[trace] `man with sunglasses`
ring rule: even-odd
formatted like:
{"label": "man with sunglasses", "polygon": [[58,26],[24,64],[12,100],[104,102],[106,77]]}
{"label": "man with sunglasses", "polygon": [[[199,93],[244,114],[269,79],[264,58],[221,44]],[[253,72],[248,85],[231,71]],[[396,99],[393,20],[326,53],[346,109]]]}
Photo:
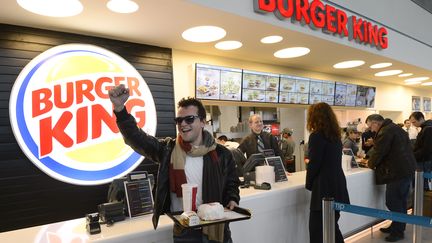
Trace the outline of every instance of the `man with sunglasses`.
{"label": "man with sunglasses", "polygon": [[[231,152],[222,145],[218,144],[210,133],[204,130],[206,113],[204,107],[200,101],[194,98],[184,98],[178,102],[178,108],[177,117],[173,120],[177,123],[178,135],[176,139],[169,138],[159,139],[147,134],[142,130],[138,128],[134,117],[128,113],[124,105],[129,97],[129,89],[122,84],[115,87],[109,91],[109,97],[114,106],[114,112],[117,118],[117,124],[126,143],[136,151],[159,164],[159,170],[154,207],[153,224],[156,230],[160,214],[168,212],[182,211],[182,192],[181,185],[185,183],[193,183],[198,185],[196,200],[197,206],[204,203],[219,202],[231,210],[238,205],[240,199],[239,192],[239,179],[237,175]],[[228,224],[219,224],[205,227],[195,230],[184,230],[174,225],[174,242],[232,242]]]}
{"label": "man with sunglasses", "polygon": [[270,149],[274,150],[275,156],[282,156],[282,153],[278,145],[276,138],[271,134],[263,131],[264,125],[261,116],[258,114],[254,114],[249,117],[249,126],[251,130],[251,134],[244,138],[241,142],[238,148],[244,153],[246,153],[246,157],[249,158],[253,154],[260,153],[264,150]]}

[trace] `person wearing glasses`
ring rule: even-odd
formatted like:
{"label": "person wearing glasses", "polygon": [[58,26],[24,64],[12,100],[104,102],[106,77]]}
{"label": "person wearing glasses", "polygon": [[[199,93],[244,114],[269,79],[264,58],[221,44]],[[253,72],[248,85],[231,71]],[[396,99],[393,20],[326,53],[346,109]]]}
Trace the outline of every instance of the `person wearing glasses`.
{"label": "person wearing glasses", "polygon": [[258,114],[254,114],[249,117],[249,126],[251,130],[251,134],[243,138],[238,148],[244,153],[246,153],[246,157],[249,158],[253,154],[260,153],[264,150],[271,149],[274,151],[275,156],[282,156],[282,153],[278,145],[276,138],[271,134],[267,132],[263,131],[264,125],[261,116]]}
{"label": "person wearing glasses", "polygon": [[[135,118],[127,111],[124,104],[129,99],[129,89],[122,84],[115,87],[109,91],[109,96],[114,108],[114,112],[117,118],[117,124],[123,136],[125,143],[132,147],[135,151],[160,164],[159,168],[153,216],[153,225],[156,230],[160,215],[169,212],[182,211],[182,192],[181,185],[185,183],[193,183],[198,185],[196,200],[197,206],[204,203],[219,202],[227,208],[232,209],[238,205],[240,199],[239,192],[240,182],[236,172],[235,165],[231,152],[222,145],[218,144],[210,133],[204,130],[206,113],[204,107],[200,101],[194,98],[184,98],[179,101],[177,116],[174,120],[177,126],[178,134],[176,139],[171,138],[157,139],[138,128]],[[230,230],[228,224],[217,224],[197,229],[187,230],[174,226],[174,242],[232,242]]]}
{"label": "person wearing glasses", "polygon": [[[375,170],[375,177],[377,185],[385,184],[386,188],[385,199],[387,208],[391,211],[406,214],[407,212],[407,200],[411,183],[414,176],[415,166],[416,161],[414,155],[408,135],[403,129],[389,119],[384,119],[380,114],[373,114],[368,116],[366,120],[368,126],[372,131],[377,133],[374,141],[374,145],[368,153],[369,157],[367,162],[369,167]],[[381,232],[390,234],[384,238],[389,242],[395,242],[404,238],[404,233],[406,224],[401,222],[392,221],[391,225],[386,228],[380,228]]]}

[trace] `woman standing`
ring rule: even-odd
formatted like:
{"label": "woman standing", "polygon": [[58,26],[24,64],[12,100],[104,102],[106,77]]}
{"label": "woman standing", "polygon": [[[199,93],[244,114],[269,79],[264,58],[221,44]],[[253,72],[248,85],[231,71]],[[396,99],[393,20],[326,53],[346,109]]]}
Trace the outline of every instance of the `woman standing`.
{"label": "woman standing", "polygon": [[[336,202],[349,203],[349,197],[347,189],[345,176],[341,166],[342,154],[342,146],[340,130],[336,116],[330,106],[326,103],[318,103],[308,107],[307,128],[310,132],[308,149],[309,157],[309,163],[307,167],[306,184],[306,189],[312,191],[310,207],[309,227],[310,243],[319,243],[323,242],[322,215],[322,199],[325,197],[333,197]],[[335,239],[338,243],[344,241],[337,222],[340,216],[340,212],[335,210]]]}

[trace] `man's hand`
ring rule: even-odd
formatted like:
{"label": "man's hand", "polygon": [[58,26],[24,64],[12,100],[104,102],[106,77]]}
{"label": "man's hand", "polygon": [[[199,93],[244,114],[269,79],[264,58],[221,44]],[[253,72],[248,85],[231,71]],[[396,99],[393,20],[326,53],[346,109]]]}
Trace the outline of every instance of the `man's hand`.
{"label": "man's hand", "polygon": [[226,207],[227,208],[231,210],[235,209],[233,208],[236,207],[239,205],[234,201],[230,201]]}
{"label": "man's hand", "polygon": [[128,99],[130,95],[129,94],[129,88],[126,88],[124,84],[119,84],[121,85],[116,86],[110,90],[109,90],[108,94],[111,101],[113,103],[114,109],[117,112],[119,112],[124,109],[124,105],[125,103]]}

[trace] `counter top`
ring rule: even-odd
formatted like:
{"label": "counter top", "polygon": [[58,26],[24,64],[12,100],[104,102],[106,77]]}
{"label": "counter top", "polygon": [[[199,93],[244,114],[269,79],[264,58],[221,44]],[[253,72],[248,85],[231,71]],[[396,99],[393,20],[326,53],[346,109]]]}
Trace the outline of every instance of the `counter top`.
{"label": "counter top", "polygon": [[[240,190],[241,199],[240,206],[252,210],[252,216],[250,220],[234,222],[230,224],[233,242],[308,242],[308,223],[310,192],[304,189],[306,171],[293,173],[289,176],[287,182],[275,183],[270,191],[256,190],[251,187]],[[87,235],[85,228],[85,219],[83,218],[0,233],[0,242],[4,243],[27,242],[41,243],[50,242],[72,242],[76,243],[93,242],[138,242],[142,243],[153,242],[172,242],[172,229],[173,223],[171,219],[164,215],[160,217],[158,229],[154,231],[151,219],[152,215],[145,215],[123,221],[117,222],[112,226],[101,225],[101,233],[93,235]],[[373,170],[362,168],[357,168],[346,173],[349,194],[352,204],[380,209],[384,209],[384,186],[375,186]],[[343,234],[349,234],[366,225],[371,223],[376,219],[367,217],[342,213],[339,222],[340,227]]]}

